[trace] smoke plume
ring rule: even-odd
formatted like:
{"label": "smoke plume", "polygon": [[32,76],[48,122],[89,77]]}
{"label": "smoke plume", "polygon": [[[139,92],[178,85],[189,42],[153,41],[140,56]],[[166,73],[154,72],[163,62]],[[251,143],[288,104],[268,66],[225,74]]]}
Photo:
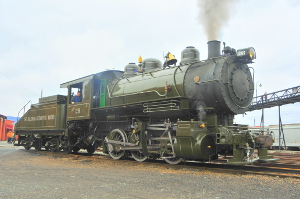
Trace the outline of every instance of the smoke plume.
{"label": "smoke plume", "polygon": [[233,4],[237,3],[240,0],[197,0],[200,11],[199,18],[199,19],[202,25],[203,24],[207,37],[208,41],[213,40],[218,40],[220,36],[221,31],[227,24],[229,20],[230,16],[230,15],[233,11]]}

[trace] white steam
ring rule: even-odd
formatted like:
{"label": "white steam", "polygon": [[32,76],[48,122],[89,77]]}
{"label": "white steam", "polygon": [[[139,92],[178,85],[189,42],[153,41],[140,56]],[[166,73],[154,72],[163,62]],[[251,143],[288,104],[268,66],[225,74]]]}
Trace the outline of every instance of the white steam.
{"label": "white steam", "polygon": [[198,120],[201,121],[203,121],[205,119],[206,115],[205,107],[206,107],[205,103],[201,101],[196,101],[193,103],[193,107],[197,110],[198,114],[197,117],[198,115]]}

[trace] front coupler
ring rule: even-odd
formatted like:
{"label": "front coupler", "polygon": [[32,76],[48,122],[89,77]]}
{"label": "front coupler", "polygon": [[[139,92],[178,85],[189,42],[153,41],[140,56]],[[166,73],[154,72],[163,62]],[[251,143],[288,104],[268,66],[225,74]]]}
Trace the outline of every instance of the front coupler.
{"label": "front coupler", "polygon": [[279,161],[279,159],[278,158],[274,158],[273,156],[268,155],[268,150],[265,148],[260,148],[258,149],[258,153],[259,159],[257,161],[261,163],[265,163]]}

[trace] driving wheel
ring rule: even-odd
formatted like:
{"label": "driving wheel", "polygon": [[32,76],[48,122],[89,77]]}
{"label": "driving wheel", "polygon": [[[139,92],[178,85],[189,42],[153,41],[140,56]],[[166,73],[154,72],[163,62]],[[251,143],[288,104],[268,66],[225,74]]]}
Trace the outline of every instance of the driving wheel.
{"label": "driving wheel", "polygon": [[[126,143],[124,142],[128,142],[127,140],[127,136],[125,132],[121,129],[115,129],[111,131],[107,138],[109,139],[107,140],[111,140]],[[118,150],[118,148],[116,144],[108,143],[108,152],[110,156],[114,159],[119,159],[123,157],[125,153],[125,150]]]}

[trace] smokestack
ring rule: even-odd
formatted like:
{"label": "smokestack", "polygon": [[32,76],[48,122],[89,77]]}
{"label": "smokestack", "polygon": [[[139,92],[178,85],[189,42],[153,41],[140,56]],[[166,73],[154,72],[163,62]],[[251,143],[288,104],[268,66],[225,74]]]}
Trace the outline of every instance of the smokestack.
{"label": "smokestack", "polygon": [[212,41],[207,42],[208,46],[208,59],[212,58],[213,57],[217,57],[221,55],[220,52],[220,44],[221,42],[216,40],[212,40]]}

